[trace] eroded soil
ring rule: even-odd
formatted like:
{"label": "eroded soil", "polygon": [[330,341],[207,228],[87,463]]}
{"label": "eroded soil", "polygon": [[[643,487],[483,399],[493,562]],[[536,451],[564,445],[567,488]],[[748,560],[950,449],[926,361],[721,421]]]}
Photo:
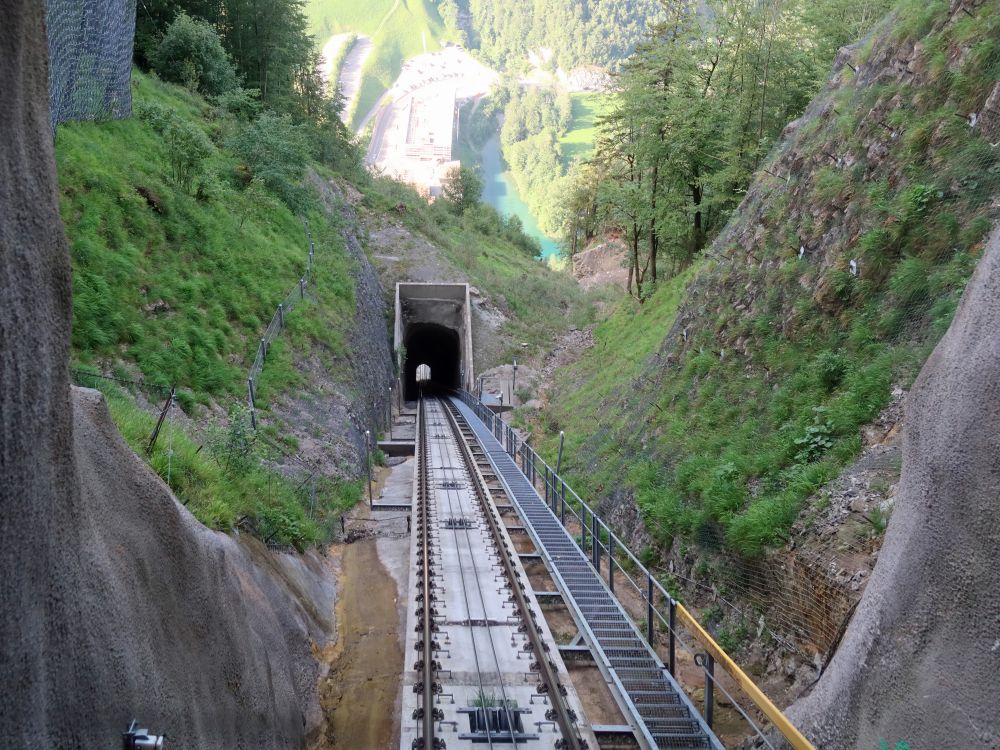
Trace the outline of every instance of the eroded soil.
{"label": "eroded soil", "polygon": [[332,667],[320,686],[321,706],[327,718],[326,731],[312,750],[389,750],[396,747],[399,729],[399,718],[395,705],[403,667],[403,655],[398,636],[397,591],[396,583],[378,557],[375,539],[365,539],[352,544],[340,545],[334,551],[338,569],[338,589],[340,596],[336,608],[338,639],[329,656]]}

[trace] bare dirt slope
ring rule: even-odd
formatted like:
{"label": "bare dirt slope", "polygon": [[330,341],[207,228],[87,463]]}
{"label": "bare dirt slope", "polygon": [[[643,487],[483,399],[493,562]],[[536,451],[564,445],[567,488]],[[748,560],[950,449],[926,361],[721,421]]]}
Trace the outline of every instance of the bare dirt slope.
{"label": "bare dirt slope", "polygon": [[996,614],[1000,611],[1000,521],[998,491],[1000,472],[1000,339],[994,334],[1000,324],[1000,230],[995,231],[948,331],[926,363],[911,392],[905,416],[903,470],[895,508],[877,564],[843,642],[815,690],[792,708],[792,715],[823,748],[877,748],[883,740],[893,747],[900,741],[924,748],[1000,748],[1000,728],[995,711],[1000,702],[1000,633]]}

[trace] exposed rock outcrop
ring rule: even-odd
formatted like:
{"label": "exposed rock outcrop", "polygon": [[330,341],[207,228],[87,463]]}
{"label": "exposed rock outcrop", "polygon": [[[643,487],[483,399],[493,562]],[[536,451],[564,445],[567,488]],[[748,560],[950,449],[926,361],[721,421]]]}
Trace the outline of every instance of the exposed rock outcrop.
{"label": "exposed rock outcrop", "polygon": [[996,232],[964,295],[952,325],[929,358],[911,392],[905,416],[903,470],[895,508],[873,575],[840,647],[815,690],[792,708],[791,714],[823,748],[871,748],[903,741],[922,747],[999,747],[1000,731],[994,710],[1000,703],[1000,637],[998,633],[1000,550],[1000,449],[1000,340],[993,334],[1000,325],[1000,230]]}
{"label": "exposed rock outcrop", "polygon": [[9,0],[0,8],[0,102],[0,284],[4,297],[0,318],[0,597],[0,748],[104,748],[117,746],[130,718],[170,734],[176,746],[195,749],[301,747],[319,717],[314,693],[320,670],[311,649],[330,634],[333,590],[320,557],[273,556],[257,543],[240,541],[206,530],[174,499],[165,485],[130,451],[112,425],[99,393],[79,390],[71,401],[67,363],[70,333],[70,262],[58,209],[47,96],[45,10],[40,0]]}

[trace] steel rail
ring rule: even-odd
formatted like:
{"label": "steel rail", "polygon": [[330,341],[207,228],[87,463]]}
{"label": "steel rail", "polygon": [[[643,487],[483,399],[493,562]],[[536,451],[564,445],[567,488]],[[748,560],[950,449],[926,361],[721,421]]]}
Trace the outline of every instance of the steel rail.
{"label": "steel rail", "polygon": [[[476,644],[475,633],[467,583],[461,553],[458,542],[459,537],[457,528],[453,529],[458,559],[458,568],[468,621],[469,633],[480,691],[480,696],[485,697],[486,693],[482,667],[479,657],[479,649]],[[489,623],[478,575],[474,567],[473,572],[479,592],[481,606],[483,611],[483,619],[486,624],[487,634],[493,652],[494,662],[497,668],[498,680],[500,684],[501,694],[508,718],[510,733],[514,735],[514,724],[512,715],[507,704],[506,693],[504,689],[500,664],[489,630]],[[485,716],[485,705],[484,710],[484,724],[487,742],[490,749],[494,747],[493,738],[488,721]],[[450,514],[455,517],[454,507],[451,501],[450,490],[445,489],[446,497]],[[466,536],[467,546],[474,562],[471,542],[466,528]],[[455,479],[454,474],[451,479]]]}
{"label": "steel rail", "polygon": [[423,714],[422,718],[423,730],[423,750],[434,750],[434,696],[431,600],[430,535],[430,522],[426,454],[426,434],[422,404],[418,401],[417,428],[417,439],[421,447],[418,453],[418,481],[417,486],[422,528],[421,538],[422,544],[423,579],[422,583],[423,603]]}
{"label": "steel rail", "polygon": [[[507,453],[516,461],[515,456],[520,455],[523,461],[520,469],[534,486],[533,474],[540,468],[544,469],[545,499],[556,498],[556,488],[561,486],[563,499],[561,523],[566,526],[565,512],[569,513],[582,527],[584,540],[588,535],[587,522],[588,513],[592,523],[591,540],[595,547],[607,553],[611,546],[625,554],[635,568],[643,574],[654,589],[659,591],[666,602],[675,609],[676,616],[685,629],[719,664],[742,689],[749,699],[770,721],[794,750],[815,750],[814,746],[721,647],[696,619],[663,585],[606,523],[538,453],[515,435],[500,415],[493,414],[475,395],[460,389],[456,394],[498,438],[503,447],[502,434],[507,436]],[[674,636],[679,636],[648,595],[640,590],[639,595]],[[609,560],[609,571],[616,568],[629,576],[618,560]],[[759,736],[767,742],[767,737],[750,721]],[[601,538],[606,532],[609,541],[606,546]],[[579,514],[573,505],[573,500],[581,510]],[[745,718],[745,712],[737,706]],[[526,456],[528,465],[524,467]]]}
{"label": "steel rail", "polygon": [[459,425],[459,420],[465,421],[457,410],[449,403],[442,402],[457,439],[458,445],[471,474],[476,495],[490,528],[500,555],[518,607],[525,623],[527,635],[537,657],[541,676],[551,700],[566,750],[583,750],[584,746],[574,727],[574,723],[561,693],[561,687],[553,667],[546,655],[545,645],[531,612],[530,607],[509,552],[503,541],[503,537],[490,502],[490,495],[485,481],[472,455],[470,446]]}

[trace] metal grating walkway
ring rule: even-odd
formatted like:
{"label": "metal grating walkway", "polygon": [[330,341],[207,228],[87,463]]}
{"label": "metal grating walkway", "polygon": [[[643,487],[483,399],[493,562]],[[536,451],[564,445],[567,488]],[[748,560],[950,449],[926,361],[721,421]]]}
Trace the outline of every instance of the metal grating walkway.
{"label": "metal grating walkway", "polygon": [[617,600],[611,593],[586,556],[489,429],[460,398],[451,398],[451,402],[472,429],[524,520],[535,543],[548,559],[553,574],[567,604],[574,609],[586,632],[585,636],[596,658],[604,663],[645,740],[649,747],[722,750],[722,746]]}

